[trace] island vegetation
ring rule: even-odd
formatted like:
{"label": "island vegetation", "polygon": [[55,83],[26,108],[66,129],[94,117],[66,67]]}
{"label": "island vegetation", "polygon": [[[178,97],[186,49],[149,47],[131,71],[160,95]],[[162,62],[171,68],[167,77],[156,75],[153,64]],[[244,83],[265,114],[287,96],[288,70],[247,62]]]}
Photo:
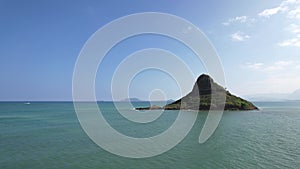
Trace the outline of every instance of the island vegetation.
{"label": "island vegetation", "polygon": [[[214,81],[209,75],[203,74],[197,78],[197,80],[194,85],[193,90],[185,96],[180,99],[176,101],[161,107],[155,105],[148,107],[135,108],[138,110],[152,110],[156,109],[175,110],[183,109],[188,110],[208,110],[213,109],[217,110],[221,109],[228,110],[258,110],[258,108],[252,103],[246,100],[236,96],[232,94],[223,87],[214,82]],[[225,103],[223,102],[225,97]]]}

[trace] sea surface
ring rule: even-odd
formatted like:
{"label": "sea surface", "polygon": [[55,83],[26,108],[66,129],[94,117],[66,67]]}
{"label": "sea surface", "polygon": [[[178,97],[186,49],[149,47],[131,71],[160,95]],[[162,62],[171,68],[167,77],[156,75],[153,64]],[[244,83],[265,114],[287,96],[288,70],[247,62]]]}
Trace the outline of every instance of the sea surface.
{"label": "sea surface", "polygon": [[[76,115],[72,102],[22,102],[0,102],[0,169],[6,169],[23,168],[34,169],[47,168],[51,169],[58,168],[76,168],[131,169],[156,169],[217,168],[267,168],[274,169],[291,168],[300,169],[300,102],[258,102],[254,103],[261,109],[257,111],[225,111],[217,129],[210,139],[202,145],[198,143],[199,134],[208,112],[200,112],[192,129],[185,139],[170,151],[154,157],[141,159],[124,158],[107,152],[94,143],[82,129]],[[111,102],[100,102],[99,106],[108,122],[118,131],[132,137],[147,137],[159,134],[168,128],[173,122],[179,113],[175,111],[166,111],[154,122],[147,124],[135,124],[122,117]],[[144,106],[148,103],[133,103],[137,106]],[[135,111],[129,109],[123,108],[127,111]]]}

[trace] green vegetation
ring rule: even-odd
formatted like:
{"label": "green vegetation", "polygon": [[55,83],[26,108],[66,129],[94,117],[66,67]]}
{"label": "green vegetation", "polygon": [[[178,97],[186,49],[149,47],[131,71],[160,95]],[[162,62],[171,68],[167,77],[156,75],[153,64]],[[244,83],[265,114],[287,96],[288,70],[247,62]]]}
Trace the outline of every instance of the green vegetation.
{"label": "green vegetation", "polygon": [[[228,91],[227,91],[221,86],[214,82],[212,78],[207,75],[203,74],[197,80],[192,91],[188,94],[182,98],[161,108],[168,110],[186,109],[195,110],[210,110],[208,109],[218,110],[222,109],[227,110],[257,110],[258,108],[250,102],[243,99],[239,97],[233,95]],[[147,108],[136,108],[142,110],[151,109],[151,107]]]}

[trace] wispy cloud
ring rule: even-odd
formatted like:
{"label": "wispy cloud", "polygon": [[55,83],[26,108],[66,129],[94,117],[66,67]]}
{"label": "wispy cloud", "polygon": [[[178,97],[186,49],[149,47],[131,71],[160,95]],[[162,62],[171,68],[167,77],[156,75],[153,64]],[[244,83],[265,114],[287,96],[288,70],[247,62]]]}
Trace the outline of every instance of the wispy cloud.
{"label": "wispy cloud", "polygon": [[252,23],[256,21],[254,18],[250,18],[247,16],[236,16],[238,17],[231,18],[227,20],[228,21],[222,23],[223,25],[228,26],[232,24],[233,23]]}
{"label": "wispy cloud", "polygon": [[300,47],[300,25],[295,24],[291,24],[286,28],[284,29],[288,31],[295,37],[293,37],[291,38],[278,43],[279,46],[283,47],[292,46],[296,47]]}
{"label": "wispy cloud", "polygon": [[300,33],[300,25],[295,24],[291,24],[285,29],[288,31],[292,33]]}
{"label": "wispy cloud", "polygon": [[298,66],[295,62],[291,61],[287,61],[281,60],[270,64],[258,63],[247,63],[246,66],[248,68],[251,70],[262,71],[267,72],[271,72],[281,70],[289,69],[291,67],[289,66],[294,67]]}
{"label": "wispy cloud", "polygon": [[300,7],[299,5],[296,9],[292,10],[289,11],[287,16],[289,17],[287,18],[296,19],[300,19]]}
{"label": "wispy cloud", "polygon": [[262,63],[247,63],[246,67],[251,68],[249,69],[259,70],[265,65]]}
{"label": "wispy cloud", "polygon": [[228,21],[224,22],[222,22],[224,23],[222,24],[227,26],[234,22],[246,23],[245,22],[247,21],[248,17],[246,16],[236,16],[238,17],[228,19]]}
{"label": "wispy cloud", "polygon": [[[300,63],[294,60],[280,60],[270,63],[256,62],[258,63],[246,63],[243,67],[247,69],[260,74],[263,78],[252,81],[246,81],[238,86],[236,90],[243,94],[267,93],[272,93],[276,92],[283,93],[288,93],[293,91],[299,89],[300,83],[299,68],[300,70]],[[247,88],[247,91],[244,89]]]}
{"label": "wispy cloud", "polygon": [[250,36],[240,31],[238,31],[238,32],[231,34],[231,39],[234,41],[245,41],[245,40],[250,38]]}
{"label": "wispy cloud", "polygon": [[287,68],[289,66],[293,64],[293,62],[291,61],[278,61],[276,62],[272,65],[268,66],[263,69],[265,71],[274,71],[283,70]]}
{"label": "wispy cloud", "polygon": [[[280,13],[280,12],[285,14],[287,18],[292,19],[300,19],[300,0],[283,0],[280,4],[280,5],[274,8],[269,9],[265,9],[265,10],[258,14],[259,16],[269,18],[274,15]],[[296,24],[290,24],[285,30],[289,31],[292,35],[292,37],[288,39],[286,39],[278,43],[277,44],[282,47],[292,46],[295,47],[300,47],[300,26]]]}
{"label": "wispy cloud", "polygon": [[258,14],[260,16],[269,18],[270,17],[273,15],[277,14],[277,13],[286,11],[288,8],[285,6],[280,6],[273,8],[269,9],[265,9],[265,10]]}
{"label": "wispy cloud", "polygon": [[[299,19],[300,21],[300,0],[282,0],[282,1],[279,5],[263,10],[255,17],[251,17],[243,15],[244,16],[239,16],[228,19],[227,21],[222,23],[223,25],[228,26],[233,24],[234,23],[254,23],[264,18],[270,18],[275,15],[280,13],[284,15],[285,17],[291,21],[295,21],[291,19]],[[289,26],[284,29],[289,32],[291,34],[290,37],[286,37],[286,38],[276,42],[274,43],[281,47],[286,47],[290,46],[295,47],[300,47],[300,25],[294,24],[290,24]],[[250,36],[246,34],[241,31],[239,31],[230,35],[232,41],[244,41],[250,38]]]}
{"label": "wispy cloud", "polygon": [[280,5],[276,7],[263,10],[263,11],[258,14],[259,16],[269,18],[274,15],[280,13],[287,13],[287,17],[289,18],[293,18],[300,19],[300,5],[299,7],[300,1],[298,0],[283,0],[280,4]]}
{"label": "wispy cloud", "polygon": [[[300,77],[296,73],[290,74],[286,74],[284,71],[283,73],[273,74],[271,74],[260,80],[250,82],[246,82],[248,83],[243,85],[240,93],[250,94],[269,93],[290,93],[294,91],[299,88],[300,84]],[[247,91],[243,91],[246,87]]]}
{"label": "wispy cloud", "polygon": [[283,41],[277,44],[280,46],[283,47],[292,46],[296,47],[300,47],[300,34],[299,34],[294,38],[288,39]]}
{"label": "wispy cloud", "polygon": [[[258,12],[258,16],[268,18],[279,13],[286,13],[288,18],[296,19],[300,19],[300,0],[283,0],[278,6],[271,8],[266,9],[259,13]],[[251,23],[255,22],[258,18],[254,17],[255,18],[251,18],[247,16],[236,16],[238,17],[231,18],[227,20],[228,21],[221,23],[226,26],[227,26],[235,22],[242,23],[250,22]]]}

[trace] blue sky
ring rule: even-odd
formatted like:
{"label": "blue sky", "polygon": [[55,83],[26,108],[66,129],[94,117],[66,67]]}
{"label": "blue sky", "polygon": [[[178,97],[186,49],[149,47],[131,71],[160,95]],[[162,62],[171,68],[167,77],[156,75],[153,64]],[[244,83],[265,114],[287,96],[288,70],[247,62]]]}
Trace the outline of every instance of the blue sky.
{"label": "blue sky", "polygon": [[[205,33],[217,50],[223,65],[226,81],[226,87],[235,94],[244,95],[259,93],[283,93],[292,92],[300,87],[300,2],[295,0],[252,0],[242,1],[238,0],[218,1],[173,1],[169,0],[161,1],[140,0],[132,1],[49,1],[24,1],[0,0],[0,7],[0,80],[0,100],[72,100],[72,79],[74,67],[79,53],[84,44],[93,33],[106,24],[113,20],[126,15],[141,12],[160,12],[169,13],[187,19]],[[131,38],[116,46],[106,57],[99,69],[96,81],[96,92],[99,100],[110,100],[110,79],[114,69],[125,57],[136,50],[152,47],[167,49],[181,57],[191,68],[194,74],[206,73],[202,64],[192,58],[190,52],[177,42],[166,38],[148,35],[148,36]],[[167,90],[168,98],[177,99],[179,94],[172,92],[176,87],[172,79],[162,72],[152,71],[146,71],[135,78],[130,89],[130,96],[146,99],[150,90],[158,87]],[[158,78],[147,82],[152,77]]]}

